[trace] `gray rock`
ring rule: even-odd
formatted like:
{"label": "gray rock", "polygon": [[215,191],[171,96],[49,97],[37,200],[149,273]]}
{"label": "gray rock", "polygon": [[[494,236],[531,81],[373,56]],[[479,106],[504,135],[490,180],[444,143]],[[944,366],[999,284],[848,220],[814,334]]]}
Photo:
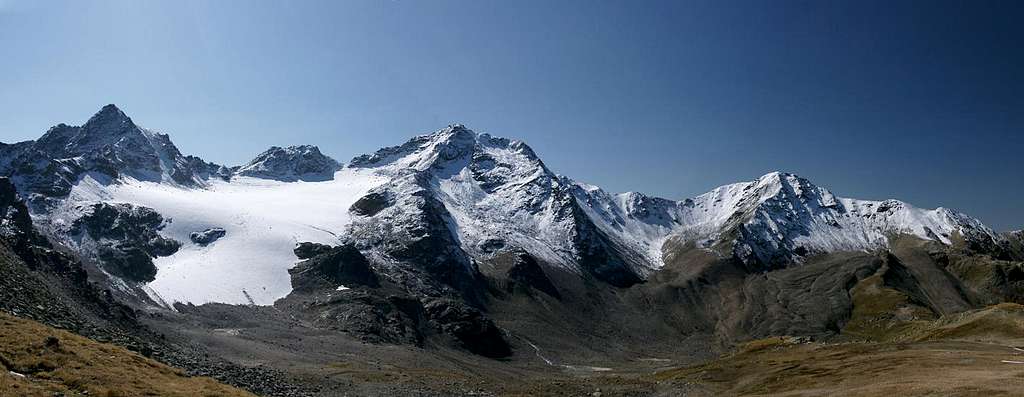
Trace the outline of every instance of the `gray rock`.
{"label": "gray rock", "polygon": [[262,153],[245,165],[238,168],[234,173],[237,175],[291,182],[296,181],[323,181],[333,179],[334,172],[340,169],[340,164],[335,160],[322,154],[316,146],[302,145],[282,148],[275,146]]}
{"label": "gray rock", "polygon": [[434,299],[427,302],[424,307],[428,317],[442,332],[452,336],[460,342],[462,347],[476,354],[493,358],[500,358],[509,356],[512,352],[500,329],[487,317],[479,310],[469,306],[462,302],[450,299]]}
{"label": "gray rock", "polygon": [[201,246],[206,246],[226,235],[226,231],[222,228],[211,228],[200,232],[192,232],[189,237],[191,241]]}
{"label": "gray rock", "polygon": [[180,242],[159,235],[158,231],[163,228],[164,220],[160,214],[149,208],[124,204],[97,203],[91,206],[83,216],[73,222],[70,233],[73,237],[87,235],[97,242],[98,246],[96,254],[105,270],[118,276],[134,281],[153,281],[157,269],[152,262],[153,257],[173,255],[180,247]]}
{"label": "gray rock", "polygon": [[359,285],[374,288],[380,285],[379,279],[366,258],[358,249],[351,245],[344,245],[327,249],[323,245],[316,246],[310,245],[300,246],[302,256],[316,251],[318,253],[288,270],[292,277],[292,285],[294,290],[300,293],[324,290],[333,290],[340,285],[344,285],[348,287]]}

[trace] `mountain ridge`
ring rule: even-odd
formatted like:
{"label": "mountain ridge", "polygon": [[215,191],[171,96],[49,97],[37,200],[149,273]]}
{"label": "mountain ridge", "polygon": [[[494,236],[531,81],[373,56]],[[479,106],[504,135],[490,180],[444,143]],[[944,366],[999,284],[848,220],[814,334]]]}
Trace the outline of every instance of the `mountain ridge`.
{"label": "mountain ridge", "polygon": [[[946,208],[922,209],[901,201],[848,199],[793,173],[771,172],[748,181],[729,184],[677,201],[636,192],[613,193],[553,172],[526,142],[476,133],[458,123],[355,158],[343,165],[310,145],[270,148],[242,166],[224,167],[180,153],[167,136],[140,127],[116,107],[104,108],[82,127],[58,126],[42,140],[0,146],[0,263],[6,272],[8,305],[22,314],[65,322],[62,306],[45,304],[49,295],[76,297],[75,291],[89,291],[131,318],[138,339],[168,362],[270,395],[439,395],[466,394],[478,387],[499,393],[545,394],[552,384],[573,385],[570,394],[589,394],[598,385],[611,396],[663,391],[661,383],[634,382],[637,374],[700,363],[751,339],[785,336],[795,342],[875,342],[921,325],[1003,302],[1024,302],[1024,232],[996,233],[974,218]],[[57,257],[74,266],[74,284],[45,282],[31,267]],[[422,393],[379,373],[390,366],[401,372],[430,370],[407,379],[437,384],[437,393]],[[452,385],[463,373],[472,383]]]}
{"label": "mountain ridge", "polygon": [[[0,147],[0,174],[12,177],[19,189],[45,205],[31,206],[35,218],[57,225],[74,223],[93,202],[115,201],[165,214],[167,225],[148,225],[163,234],[176,229],[174,240],[184,244],[183,253],[150,253],[158,267],[172,265],[183,255],[206,255],[256,232],[251,226],[232,227],[211,221],[211,212],[232,203],[223,199],[183,212],[176,202],[188,202],[196,191],[236,192],[231,200],[246,200],[251,191],[275,194],[295,182],[310,183],[283,214],[293,214],[303,206],[304,197],[334,196],[337,203],[322,207],[324,211],[346,212],[298,224],[282,215],[293,231],[279,235],[278,267],[291,265],[291,249],[283,249],[287,239],[325,243],[349,242],[390,260],[404,261],[394,255],[418,243],[446,252],[444,269],[466,269],[456,288],[467,292],[475,264],[504,251],[524,250],[547,266],[566,269],[623,288],[639,283],[663,266],[663,248],[670,240],[676,245],[691,244],[724,257],[735,257],[753,269],[771,269],[799,263],[809,256],[837,251],[867,251],[886,248],[892,235],[908,234],[947,245],[959,244],[1005,256],[1015,252],[1008,240],[967,215],[943,208],[923,210],[898,200],[871,201],[843,198],[796,175],[774,171],[751,181],[724,185],[695,197],[677,201],[631,192],[614,194],[552,172],[525,142],[476,133],[459,123],[356,158],[343,165],[321,153],[315,146],[272,147],[243,166],[228,168],[180,153],[168,136],[139,127],[115,105],[106,105],[80,128],[59,124],[38,140]],[[226,235],[210,247],[191,250],[188,234],[224,227]],[[373,214],[348,208],[371,195],[380,199]],[[250,218],[269,209],[257,203],[239,216]],[[191,230],[181,229],[179,219],[192,219]],[[48,163],[42,173],[31,163]],[[56,226],[50,233],[72,235]],[[380,230],[392,230],[393,235],[380,235]],[[353,190],[336,190],[344,186],[358,186]],[[152,190],[147,184],[168,185]],[[79,245],[77,237],[63,241]]]}

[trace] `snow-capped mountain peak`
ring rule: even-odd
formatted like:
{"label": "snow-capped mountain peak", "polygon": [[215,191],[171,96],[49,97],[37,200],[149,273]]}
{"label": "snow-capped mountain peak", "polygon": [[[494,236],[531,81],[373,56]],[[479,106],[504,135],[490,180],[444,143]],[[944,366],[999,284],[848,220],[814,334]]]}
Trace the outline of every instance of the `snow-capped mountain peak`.
{"label": "snow-capped mountain peak", "polygon": [[421,171],[426,170],[436,165],[463,157],[471,153],[476,145],[478,135],[461,124],[454,124],[431,134],[421,135],[413,138],[399,146],[383,148],[372,154],[356,157],[348,165],[352,167],[379,167],[386,166],[398,169],[412,169]]}
{"label": "snow-capped mountain peak", "polygon": [[[867,250],[885,247],[893,235],[906,234],[951,245],[954,233],[993,244],[999,240],[998,235],[973,218],[943,208],[925,210],[897,200],[876,201],[839,198],[830,191],[794,174],[772,172],[750,182],[723,186],[688,201],[693,204],[684,215],[685,221],[677,235],[697,242],[702,246],[732,247],[733,253],[746,261],[775,266],[795,261],[809,254],[849,250]],[[735,240],[722,241],[721,236],[736,236]]]}

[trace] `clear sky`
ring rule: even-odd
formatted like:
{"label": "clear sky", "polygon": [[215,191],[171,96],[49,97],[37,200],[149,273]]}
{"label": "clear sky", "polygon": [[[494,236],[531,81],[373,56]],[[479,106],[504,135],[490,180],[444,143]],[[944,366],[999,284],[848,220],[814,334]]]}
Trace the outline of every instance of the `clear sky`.
{"label": "clear sky", "polygon": [[554,171],[616,191],[635,190],[671,198],[690,197],[722,184],[751,179],[775,169],[797,173],[843,196],[872,199],[899,198],[923,207],[945,206],[964,211],[1001,230],[1024,227],[1024,1],[803,1],[452,1],[187,1],[59,2],[0,0],[0,142],[35,139],[56,123],[80,124],[106,103],[116,103],[138,123],[170,134],[183,152],[228,165],[241,164],[270,145],[315,144],[340,161],[458,122],[480,132],[526,140]]}

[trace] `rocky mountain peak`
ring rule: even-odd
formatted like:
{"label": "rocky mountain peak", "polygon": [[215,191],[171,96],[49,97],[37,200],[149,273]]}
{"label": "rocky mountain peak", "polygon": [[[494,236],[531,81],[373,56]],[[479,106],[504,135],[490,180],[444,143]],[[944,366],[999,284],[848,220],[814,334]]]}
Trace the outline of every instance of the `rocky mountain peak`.
{"label": "rocky mountain peak", "polygon": [[340,168],[340,164],[335,160],[323,154],[318,147],[309,145],[283,147],[273,146],[259,155],[248,163],[238,168],[235,173],[236,175],[284,181],[320,181],[333,179],[333,173]]}
{"label": "rocky mountain peak", "polygon": [[146,131],[139,127],[122,111],[112,104],[105,106],[92,116],[86,123],[79,127],[69,126],[63,123],[53,127],[37,141],[36,147],[51,156],[57,158],[66,158],[90,155],[116,147],[122,151],[126,149],[134,151],[151,151],[147,144],[148,137]]}
{"label": "rocky mountain peak", "polygon": [[108,104],[103,107],[88,120],[82,127],[86,129],[104,131],[115,131],[127,128],[134,128],[135,124],[123,111],[113,104]]}
{"label": "rocky mountain peak", "polygon": [[12,175],[23,193],[40,193],[46,196],[57,197],[69,194],[72,185],[85,174],[106,175],[100,179],[106,181],[116,181],[123,177],[130,177],[139,180],[170,183],[191,186],[202,185],[208,177],[221,174],[219,166],[205,162],[198,158],[183,156],[171,141],[168,135],[157,133],[138,126],[118,107],[111,104],[103,107],[81,126],[72,126],[62,123],[49,129],[40,139],[2,147],[0,151],[0,173]]}

